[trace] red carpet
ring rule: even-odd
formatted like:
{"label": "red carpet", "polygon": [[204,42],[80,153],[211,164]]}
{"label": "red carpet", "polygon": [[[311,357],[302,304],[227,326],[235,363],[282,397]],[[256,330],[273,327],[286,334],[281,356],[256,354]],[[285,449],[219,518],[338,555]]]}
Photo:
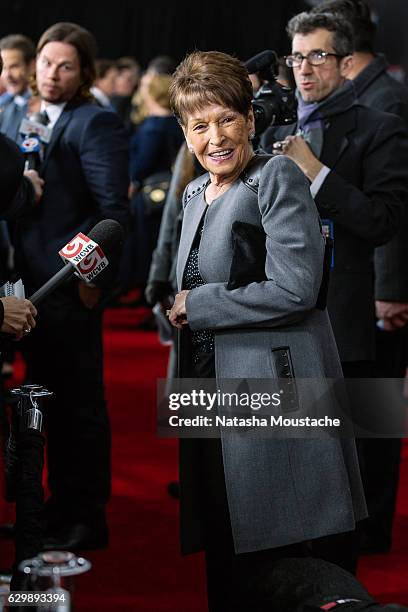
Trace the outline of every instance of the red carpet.
{"label": "red carpet", "polygon": [[[108,310],[105,321],[106,387],[112,424],[113,487],[109,513],[111,542],[108,550],[86,554],[93,564],[92,571],[76,579],[75,609],[79,612],[102,612],[116,610],[123,612],[204,612],[206,608],[203,559],[198,555],[180,558],[178,542],[178,513],[177,502],[168,497],[166,488],[169,481],[177,478],[177,441],[158,439],[155,432],[155,379],[166,375],[167,349],[160,346],[154,332],[137,332],[132,328],[142,313],[131,309]],[[360,578],[372,593],[384,602],[397,602],[408,606],[408,446],[405,445],[393,549],[392,554],[364,557],[361,562]],[[11,548],[7,545],[0,554],[0,567],[9,564],[11,559]],[[11,516],[12,509],[2,508],[0,503],[0,520]]]}
{"label": "red carpet", "polygon": [[155,332],[137,332],[132,329],[140,318],[140,310],[118,309],[107,312],[105,322],[105,380],[112,425],[112,451],[113,473],[112,498],[108,512],[111,535],[111,544],[109,550],[87,555],[94,565],[91,572],[77,581],[76,608],[80,612],[116,610],[138,612],[204,612],[206,608],[203,561],[200,555],[183,558],[179,555],[178,532],[178,502],[167,495],[167,482],[177,479],[177,441],[163,440],[156,437],[156,379],[166,375],[168,349],[160,346]]}

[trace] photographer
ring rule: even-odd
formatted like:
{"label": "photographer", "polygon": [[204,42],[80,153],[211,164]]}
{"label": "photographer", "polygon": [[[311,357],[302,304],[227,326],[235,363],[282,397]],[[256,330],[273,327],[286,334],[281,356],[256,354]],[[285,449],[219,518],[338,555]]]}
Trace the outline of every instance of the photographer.
{"label": "photographer", "polygon": [[[376,314],[378,321],[375,332],[376,342],[375,376],[379,378],[401,378],[401,395],[407,360],[408,282],[407,266],[408,256],[407,234],[408,230],[408,214],[405,213],[396,236],[386,244],[374,250]],[[344,17],[353,27],[355,46],[352,68],[347,76],[352,79],[359,102],[366,106],[397,115],[408,125],[408,89],[387,73],[389,65],[385,55],[374,53],[376,26],[371,18],[369,5],[362,0],[327,0],[314,8],[312,12],[336,14]],[[397,496],[401,448],[401,438],[360,440],[360,453],[364,454],[363,478],[366,489],[369,517],[364,525],[362,547],[364,552],[373,553],[386,552],[391,549],[393,520]]]}
{"label": "photographer", "polygon": [[372,263],[374,247],[387,242],[397,231],[408,190],[405,168],[399,160],[406,158],[408,151],[408,137],[401,120],[388,114],[361,106],[356,103],[353,85],[345,79],[352,63],[353,41],[351,26],[341,18],[328,15],[302,13],[291,20],[288,27],[292,40],[292,55],[286,59],[294,69],[299,105],[297,123],[290,126],[267,129],[262,140],[264,148],[276,154],[284,154],[295,161],[311,183],[311,190],[322,218],[331,221],[328,225],[335,241],[334,266],[331,276],[328,301],[329,311],[345,372],[349,376],[370,372],[370,363],[374,358],[375,332],[373,271]]}
{"label": "photographer", "polygon": [[[297,123],[291,126],[267,130],[263,138],[263,146],[277,155],[284,155],[295,161],[311,184],[311,191],[323,222],[334,241],[334,257],[328,293],[328,309],[341,359],[344,376],[348,378],[366,378],[372,376],[375,353],[375,325],[373,260],[375,247],[389,241],[397,232],[408,193],[408,186],[405,165],[400,162],[408,156],[408,137],[401,120],[392,115],[364,107],[356,103],[354,86],[345,79],[352,66],[353,40],[351,26],[341,17],[324,14],[300,13],[289,22],[288,31],[292,40],[292,53],[287,59],[288,66],[293,67],[299,104]],[[328,541],[322,546],[334,555],[328,559],[340,564],[343,556],[353,556],[356,564],[356,550],[352,553],[350,546],[357,547],[357,543],[343,546]]]}

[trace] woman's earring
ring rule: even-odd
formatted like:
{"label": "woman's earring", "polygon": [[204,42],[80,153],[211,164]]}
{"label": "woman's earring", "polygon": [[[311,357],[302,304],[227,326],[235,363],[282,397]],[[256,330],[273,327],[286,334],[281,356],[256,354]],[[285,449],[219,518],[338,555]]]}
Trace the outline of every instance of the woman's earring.
{"label": "woman's earring", "polygon": [[250,142],[254,137],[255,135],[255,132],[250,132],[249,135],[248,139],[249,139]]}

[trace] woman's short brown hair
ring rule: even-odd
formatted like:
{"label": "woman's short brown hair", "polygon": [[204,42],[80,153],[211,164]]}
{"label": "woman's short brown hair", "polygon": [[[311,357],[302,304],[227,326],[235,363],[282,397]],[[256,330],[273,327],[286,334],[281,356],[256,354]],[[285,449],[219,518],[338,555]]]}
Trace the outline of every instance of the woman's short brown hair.
{"label": "woman's short brown hair", "polygon": [[246,68],[243,63],[236,58],[222,52],[212,51],[207,52],[195,51],[186,57],[178,67],[173,76],[173,81],[170,87],[170,102],[172,110],[182,125],[186,125],[188,115],[200,109],[209,104],[216,104],[230,108],[243,115],[247,116],[251,108],[251,101],[253,96],[252,85]]}

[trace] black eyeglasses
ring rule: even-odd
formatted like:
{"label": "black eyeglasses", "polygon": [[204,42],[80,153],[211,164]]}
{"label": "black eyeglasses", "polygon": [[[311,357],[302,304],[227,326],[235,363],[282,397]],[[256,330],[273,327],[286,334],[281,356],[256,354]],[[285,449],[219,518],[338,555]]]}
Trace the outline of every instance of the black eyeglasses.
{"label": "black eyeglasses", "polygon": [[324,64],[329,56],[345,57],[336,53],[317,50],[318,51],[311,51],[305,56],[299,53],[297,53],[285,57],[285,62],[288,67],[300,67],[305,58],[309,64],[313,66],[316,66]]}

